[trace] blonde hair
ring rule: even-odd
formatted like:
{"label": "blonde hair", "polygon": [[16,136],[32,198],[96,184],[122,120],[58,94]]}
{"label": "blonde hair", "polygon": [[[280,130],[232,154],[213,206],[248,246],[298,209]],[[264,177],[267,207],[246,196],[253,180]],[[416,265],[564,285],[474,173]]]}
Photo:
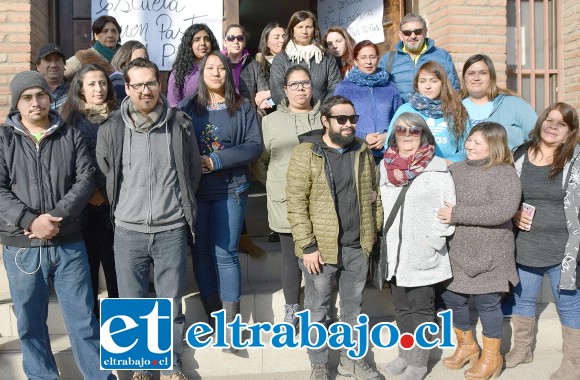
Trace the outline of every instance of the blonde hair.
{"label": "blonde hair", "polygon": [[507,134],[505,128],[500,124],[493,122],[482,122],[473,127],[469,133],[468,138],[476,132],[481,132],[484,141],[488,144],[489,154],[489,162],[486,166],[486,168],[490,168],[494,166],[502,165],[506,164],[513,165],[513,156],[507,142]]}

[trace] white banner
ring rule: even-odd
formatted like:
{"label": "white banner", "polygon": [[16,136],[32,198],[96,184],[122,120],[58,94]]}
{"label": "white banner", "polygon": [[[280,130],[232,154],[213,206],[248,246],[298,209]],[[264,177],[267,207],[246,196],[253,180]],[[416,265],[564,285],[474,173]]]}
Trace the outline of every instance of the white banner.
{"label": "white banner", "polygon": [[383,0],[318,0],[317,14],[321,32],[324,35],[327,29],[332,26],[343,26],[357,42],[364,40],[370,40],[375,43],[379,43],[384,41],[384,35],[382,23],[383,17]]}
{"label": "white banner", "polygon": [[205,23],[210,27],[219,43],[222,39],[223,1],[208,0],[92,0],[91,9],[92,21],[103,15],[114,16],[122,27],[121,41],[138,40],[146,45],[150,59],[158,65],[161,70],[170,70],[173,64],[182,35],[189,26],[195,23]]}

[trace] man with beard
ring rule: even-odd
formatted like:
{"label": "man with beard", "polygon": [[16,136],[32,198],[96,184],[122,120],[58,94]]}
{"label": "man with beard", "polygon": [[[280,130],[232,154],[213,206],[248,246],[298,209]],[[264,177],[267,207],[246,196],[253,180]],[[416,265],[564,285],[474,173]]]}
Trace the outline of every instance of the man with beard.
{"label": "man with beard", "polygon": [[[341,96],[333,96],[326,99],[320,108],[323,130],[314,130],[298,137],[302,143],[294,149],[288,169],[286,191],[288,215],[296,250],[305,279],[305,309],[310,310],[310,321],[323,323],[331,301],[333,277],[338,279],[341,302],[340,320],[354,327],[362,310],[362,298],[368,272],[368,256],[382,224],[382,210],[380,206],[378,177],[372,153],[365,141],[355,136],[356,123],[358,119],[351,101]],[[380,379],[379,374],[364,359],[352,360],[343,351],[337,371],[342,375],[359,379]],[[310,379],[328,379],[328,346],[308,350],[312,368]],[[311,339],[316,340],[316,332],[311,330]]]}
{"label": "man with beard", "polygon": [[[191,120],[184,112],[170,107],[166,98],[160,94],[159,69],[154,63],[141,57],[130,62],[125,69],[124,74],[127,97],[122,101],[119,111],[99,127],[96,153],[98,166],[97,185],[103,194],[107,194],[115,224],[114,249],[119,292],[120,298],[144,298],[148,296],[148,285],[150,266],[154,262],[154,285],[157,298],[173,298],[173,368],[161,371],[160,380],[187,380],[181,369],[181,357],[186,324],[182,308],[182,298],[185,283],[188,251],[187,246],[188,225],[193,230],[197,213],[195,195],[201,175],[201,160]],[[149,380],[153,375],[148,372],[134,372],[133,380]]]}
{"label": "man with beard", "polygon": [[444,67],[450,81],[454,88],[459,92],[460,84],[455,67],[450,54],[446,50],[436,47],[434,40],[427,38],[427,25],[425,19],[417,14],[410,13],[401,18],[399,36],[400,40],[395,46],[395,51],[387,52],[381,59],[378,66],[388,71],[391,75],[391,79],[396,85],[402,99],[407,103],[409,97],[414,91],[414,77],[424,63],[430,61],[435,61],[439,63]]}

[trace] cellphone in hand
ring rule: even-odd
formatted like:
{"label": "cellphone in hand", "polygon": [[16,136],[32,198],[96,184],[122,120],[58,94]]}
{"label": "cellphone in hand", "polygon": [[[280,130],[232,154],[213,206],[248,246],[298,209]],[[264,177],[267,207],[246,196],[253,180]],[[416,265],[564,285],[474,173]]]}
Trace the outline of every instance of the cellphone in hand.
{"label": "cellphone in hand", "polygon": [[535,212],[535,206],[523,202],[522,205],[522,214],[527,216],[530,220],[530,227],[527,228],[527,230],[530,230],[531,224],[531,220],[532,222]]}

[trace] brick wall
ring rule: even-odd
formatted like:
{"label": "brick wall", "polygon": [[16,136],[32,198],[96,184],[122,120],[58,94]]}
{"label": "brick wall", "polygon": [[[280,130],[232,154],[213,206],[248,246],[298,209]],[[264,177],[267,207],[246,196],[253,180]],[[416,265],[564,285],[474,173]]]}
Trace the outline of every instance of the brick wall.
{"label": "brick wall", "polygon": [[580,20],[580,3],[576,0],[564,0],[563,9],[563,32],[564,78],[564,85],[561,100],[568,103],[573,106],[578,110],[580,109],[580,30],[579,26]]}
{"label": "brick wall", "polygon": [[488,55],[494,62],[497,74],[498,86],[506,87],[506,65],[507,55],[506,51],[507,37],[506,0],[418,0],[419,12],[427,20],[429,29],[428,37],[435,40],[436,46],[444,48],[451,54],[460,78],[464,61],[474,54],[479,53]]}
{"label": "brick wall", "polygon": [[10,107],[9,83],[15,74],[21,71],[35,68],[36,52],[39,47],[48,41],[48,5],[46,0],[13,0],[0,2],[0,121],[4,121]]}

